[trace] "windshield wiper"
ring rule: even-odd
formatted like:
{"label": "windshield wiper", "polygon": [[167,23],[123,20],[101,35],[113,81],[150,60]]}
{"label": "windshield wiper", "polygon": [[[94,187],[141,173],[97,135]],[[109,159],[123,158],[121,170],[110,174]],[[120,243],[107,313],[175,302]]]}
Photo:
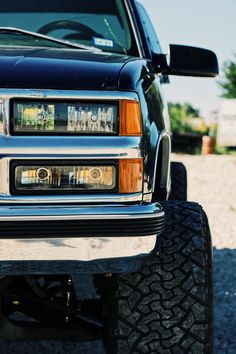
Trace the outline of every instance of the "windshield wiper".
{"label": "windshield wiper", "polygon": [[30,36],[34,38],[42,39],[59,44],[72,48],[88,50],[94,50],[92,51],[102,52],[101,50],[97,48],[92,46],[88,46],[80,44],[78,44],[65,40],[59,39],[49,36],[35,32],[33,32],[17,28],[11,27],[0,27],[0,34],[11,34],[26,35]]}

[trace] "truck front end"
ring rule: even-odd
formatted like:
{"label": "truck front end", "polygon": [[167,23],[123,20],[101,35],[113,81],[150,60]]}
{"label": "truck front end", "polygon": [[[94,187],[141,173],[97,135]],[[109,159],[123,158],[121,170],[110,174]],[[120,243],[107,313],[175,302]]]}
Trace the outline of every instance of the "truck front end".
{"label": "truck front end", "polygon": [[143,176],[144,172],[143,131],[142,115],[137,94],[129,92],[36,90],[28,89],[6,89],[0,91],[1,101],[1,119],[0,202],[0,264],[1,274],[31,273],[48,272],[52,269],[65,273],[72,267],[74,272],[84,272],[83,265],[89,270],[88,261],[93,274],[99,267],[99,272],[117,272],[137,269],[141,259],[154,249],[157,237],[164,229],[164,213],[160,204],[145,202],[143,195],[144,185]]}

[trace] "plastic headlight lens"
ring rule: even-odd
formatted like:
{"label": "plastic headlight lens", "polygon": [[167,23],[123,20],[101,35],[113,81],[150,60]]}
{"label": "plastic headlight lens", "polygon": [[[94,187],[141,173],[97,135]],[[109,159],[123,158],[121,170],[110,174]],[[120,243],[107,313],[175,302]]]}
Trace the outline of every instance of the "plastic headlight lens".
{"label": "plastic headlight lens", "polygon": [[21,101],[22,100],[14,102],[13,107],[13,133],[18,134],[16,133],[40,134],[44,133],[49,134],[55,133],[72,134],[114,134],[118,133],[118,111],[117,104],[113,104],[81,102],[69,102],[65,103],[57,102],[35,102]]}
{"label": "plastic headlight lens", "polygon": [[136,159],[128,159],[120,160],[119,163],[119,192],[122,193],[137,193],[142,191],[143,175],[143,160],[142,158],[138,158]]}
{"label": "plastic headlight lens", "polygon": [[125,136],[141,136],[142,134],[142,122],[140,104],[135,101],[123,100],[121,101],[120,102],[120,135]]}
{"label": "plastic headlight lens", "polygon": [[39,191],[43,192],[58,191],[76,191],[105,190],[103,191],[113,190],[116,186],[116,170],[115,166],[95,166],[60,166],[54,165],[49,166],[45,165],[38,166],[34,165],[35,166],[17,166],[15,169],[15,187],[16,191]]}

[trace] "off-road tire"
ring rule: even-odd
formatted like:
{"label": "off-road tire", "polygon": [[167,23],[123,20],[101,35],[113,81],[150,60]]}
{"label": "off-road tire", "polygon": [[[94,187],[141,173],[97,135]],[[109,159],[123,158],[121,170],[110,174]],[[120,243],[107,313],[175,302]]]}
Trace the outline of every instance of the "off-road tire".
{"label": "off-road tire", "polygon": [[185,167],[183,163],[177,162],[171,162],[171,190],[169,199],[172,200],[179,200],[186,201],[187,199],[187,172]]}
{"label": "off-road tire", "polygon": [[212,333],[213,313],[212,264],[212,252],[210,232],[206,215],[197,203],[169,201],[164,204],[166,215],[166,229],[163,235],[159,237],[155,253],[145,262],[138,273],[117,275],[113,281],[113,293],[108,294],[110,299],[108,316],[109,320],[107,335],[108,354],[124,354],[135,353],[150,354],[154,353],[173,354],[194,354],[213,353]]}

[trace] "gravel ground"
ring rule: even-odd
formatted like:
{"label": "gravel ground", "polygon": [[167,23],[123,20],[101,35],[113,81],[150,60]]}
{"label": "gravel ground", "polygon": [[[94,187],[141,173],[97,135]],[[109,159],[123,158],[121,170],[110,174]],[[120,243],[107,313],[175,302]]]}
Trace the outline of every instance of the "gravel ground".
{"label": "gravel ground", "polygon": [[[215,349],[214,354],[236,354],[236,156],[205,156],[173,155],[173,160],[183,162],[186,166],[188,171],[189,189],[188,199],[199,202],[204,208],[208,215],[212,232],[214,252],[216,293],[215,291],[216,306],[215,325]],[[87,343],[80,345],[71,342],[71,343],[40,341],[42,342],[23,342],[19,343],[9,342],[0,342],[0,354],[7,354],[19,353],[24,354],[39,354],[43,353],[54,354],[104,354],[102,344],[98,342],[91,345]]]}
{"label": "gravel ground", "polygon": [[174,155],[173,160],[182,162],[186,165],[188,173],[188,199],[199,202],[205,209],[209,219],[212,235],[214,251],[215,279],[215,349],[214,354],[236,354],[236,156],[222,156],[212,155],[204,156]]}

